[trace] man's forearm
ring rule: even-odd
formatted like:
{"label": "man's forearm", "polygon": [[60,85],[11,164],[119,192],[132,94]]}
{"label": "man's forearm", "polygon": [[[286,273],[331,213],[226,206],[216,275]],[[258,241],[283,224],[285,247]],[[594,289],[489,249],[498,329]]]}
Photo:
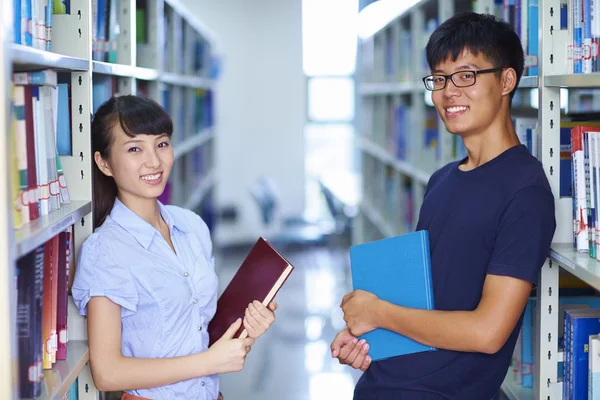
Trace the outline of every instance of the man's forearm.
{"label": "man's forearm", "polygon": [[502,346],[496,338],[492,326],[486,324],[476,311],[445,311],[416,309],[397,306],[385,301],[380,300],[377,308],[377,325],[385,329],[396,332],[425,345],[441,349],[470,352],[495,353]]}

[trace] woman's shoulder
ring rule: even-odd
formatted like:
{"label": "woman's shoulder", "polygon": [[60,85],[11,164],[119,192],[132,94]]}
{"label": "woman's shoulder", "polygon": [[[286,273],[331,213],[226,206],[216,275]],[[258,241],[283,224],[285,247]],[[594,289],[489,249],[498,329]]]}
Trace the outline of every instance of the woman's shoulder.
{"label": "woman's shoulder", "polygon": [[84,241],[80,251],[81,255],[88,259],[99,258],[105,258],[109,256],[111,252],[109,250],[113,248],[122,246],[124,237],[120,232],[121,231],[105,221],[106,222],[94,230]]}

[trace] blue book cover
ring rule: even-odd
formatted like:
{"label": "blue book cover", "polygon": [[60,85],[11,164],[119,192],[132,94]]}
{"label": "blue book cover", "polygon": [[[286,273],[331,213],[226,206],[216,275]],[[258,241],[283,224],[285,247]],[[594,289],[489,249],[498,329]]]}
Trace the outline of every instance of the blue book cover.
{"label": "blue book cover", "polygon": [[[424,230],[367,243],[357,245],[350,247],[350,254],[353,289],[367,291],[375,294],[381,299],[394,304],[410,308],[434,310],[434,302],[431,271],[431,263],[428,231]],[[370,346],[369,354],[373,361],[419,352],[434,351],[433,347],[427,346],[394,332],[379,328],[362,336],[358,339],[365,339]]]}

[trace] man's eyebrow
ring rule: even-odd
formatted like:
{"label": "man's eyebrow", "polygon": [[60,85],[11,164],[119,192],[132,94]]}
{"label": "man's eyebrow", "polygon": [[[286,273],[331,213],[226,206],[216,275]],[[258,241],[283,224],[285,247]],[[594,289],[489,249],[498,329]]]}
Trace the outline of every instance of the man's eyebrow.
{"label": "man's eyebrow", "polygon": [[[457,68],[457,71],[465,69],[469,70],[470,69],[480,69],[478,68],[480,67],[475,64],[464,64],[466,65],[462,65]],[[440,69],[437,69],[432,72],[435,74],[443,74],[444,72],[444,71]]]}

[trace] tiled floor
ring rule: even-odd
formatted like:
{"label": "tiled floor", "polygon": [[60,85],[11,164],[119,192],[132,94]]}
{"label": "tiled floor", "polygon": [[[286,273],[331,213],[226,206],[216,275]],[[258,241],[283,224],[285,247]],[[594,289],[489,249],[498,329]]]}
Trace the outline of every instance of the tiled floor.
{"label": "tiled floor", "polygon": [[[339,303],[350,287],[348,244],[336,246],[307,248],[303,249],[279,249],[296,268],[276,298],[280,307],[276,313],[276,321],[269,331],[257,341],[248,357],[243,372],[221,375],[221,389],[226,399],[265,400],[352,400],[353,388],[361,373],[332,359],[329,348],[331,341],[344,324]],[[240,251],[230,251],[216,254],[216,265],[222,290],[230,280],[247,253],[247,248]]]}

